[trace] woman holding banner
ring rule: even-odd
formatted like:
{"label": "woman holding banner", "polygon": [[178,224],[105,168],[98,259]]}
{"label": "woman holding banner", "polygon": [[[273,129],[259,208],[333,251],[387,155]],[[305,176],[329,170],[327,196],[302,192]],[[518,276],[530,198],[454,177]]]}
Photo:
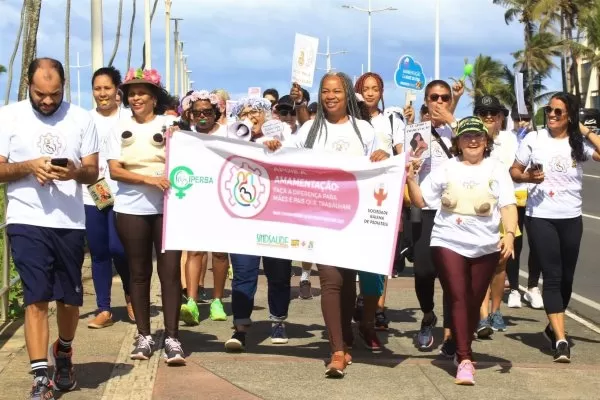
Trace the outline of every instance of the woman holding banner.
{"label": "woman holding banner", "polygon": [[[296,147],[306,148],[358,157],[370,156],[371,160],[375,162],[389,158],[389,154],[382,150],[376,150],[376,140],[374,128],[366,121],[360,120],[360,111],[350,77],[343,73],[327,73],[320,81],[318,107],[315,119],[307,122],[301,127],[293,143]],[[346,368],[353,361],[348,349],[353,346],[354,340],[351,324],[356,296],[356,271],[335,266],[318,264],[321,291],[321,305],[325,323],[328,333],[332,356],[326,368],[326,376],[334,378],[343,378]],[[279,149],[283,144],[278,140],[265,141],[265,146],[272,151]],[[381,282],[380,292],[384,289]]]}

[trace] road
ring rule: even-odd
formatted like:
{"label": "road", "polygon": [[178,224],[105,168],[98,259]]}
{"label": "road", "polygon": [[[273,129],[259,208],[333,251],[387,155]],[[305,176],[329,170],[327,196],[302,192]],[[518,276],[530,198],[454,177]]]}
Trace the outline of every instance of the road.
{"label": "road", "polygon": [[[600,164],[589,161],[584,165],[584,187],[583,194],[584,232],[580,250],[579,260],[575,276],[574,291],[577,295],[571,302],[570,306],[571,310],[600,326],[600,264],[598,260],[598,250],[600,246]],[[527,259],[529,250],[525,242],[523,253],[521,257],[522,272],[527,272]],[[526,286],[526,281],[522,276],[521,284]],[[598,304],[590,304],[586,299],[591,301]]]}

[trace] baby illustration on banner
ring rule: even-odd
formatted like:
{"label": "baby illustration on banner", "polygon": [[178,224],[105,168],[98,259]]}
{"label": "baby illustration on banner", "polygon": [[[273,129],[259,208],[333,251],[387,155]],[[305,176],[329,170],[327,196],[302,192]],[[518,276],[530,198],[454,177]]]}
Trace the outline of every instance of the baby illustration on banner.
{"label": "baby illustration on banner", "polygon": [[405,132],[405,141],[404,146],[409,152],[409,157],[414,160],[423,160],[431,156],[431,122],[425,122],[414,124],[407,126]]}
{"label": "baby illustration on banner", "polygon": [[257,216],[267,205],[270,193],[270,183],[268,173],[265,168],[248,159],[232,156],[227,161],[222,168],[219,180],[219,187],[221,203],[227,212],[242,218],[251,218]]}

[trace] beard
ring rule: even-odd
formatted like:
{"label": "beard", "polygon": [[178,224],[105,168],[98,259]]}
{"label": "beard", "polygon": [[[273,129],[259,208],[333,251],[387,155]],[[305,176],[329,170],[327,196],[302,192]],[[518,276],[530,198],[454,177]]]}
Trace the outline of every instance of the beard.
{"label": "beard", "polygon": [[31,91],[29,94],[29,100],[32,107],[36,112],[46,117],[48,117],[54,114],[60,107],[63,101],[63,98],[64,94],[61,94],[61,96],[60,100],[51,111],[43,111],[38,104],[37,104],[32,100]]}

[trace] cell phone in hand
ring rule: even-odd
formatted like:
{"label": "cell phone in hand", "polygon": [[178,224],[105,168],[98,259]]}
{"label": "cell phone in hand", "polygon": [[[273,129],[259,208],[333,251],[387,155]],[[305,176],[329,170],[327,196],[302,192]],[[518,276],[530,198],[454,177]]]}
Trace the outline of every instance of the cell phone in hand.
{"label": "cell phone in hand", "polygon": [[62,167],[66,167],[68,164],[68,159],[66,158],[55,158],[51,159],[51,165]]}
{"label": "cell phone in hand", "polygon": [[543,164],[539,163],[533,163],[532,165],[532,169],[535,170],[542,172],[543,172]]}

